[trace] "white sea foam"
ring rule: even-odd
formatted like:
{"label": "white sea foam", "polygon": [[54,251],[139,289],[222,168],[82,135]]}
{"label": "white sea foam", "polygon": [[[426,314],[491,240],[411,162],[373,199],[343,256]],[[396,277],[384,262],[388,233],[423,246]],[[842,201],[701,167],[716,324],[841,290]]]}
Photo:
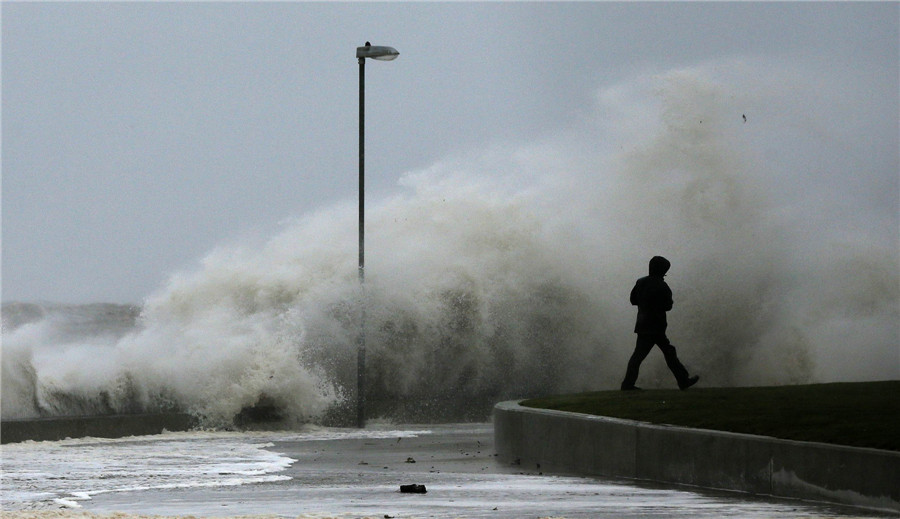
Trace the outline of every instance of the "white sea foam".
{"label": "white sea foam", "polygon": [[165,433],[160,435],[117,439],[84,438],[50,442],[27,442],[2,445],[2,496],[0,502],[3,510],[79,509],[84,501],[101,493],[231,486],[287,480],[288,476],[277,474],[297,461],[267,449],[276,441],[322,441],[358,438],[401,438],[431,434],[427,429],[401,431],[385,428],[358,430],[343,430],[308,426],[301,431],[272,433],[264,432],[211,432]]}
{"label": "white sea foam", "polygon": [[104,440],[90,438],[55,442],[29,442],[2,446],[3,509],[8,509],[58,506],[78,508],[81,502],[99,493],[153,489],[168,489],[204,486],[228,486],[284,479],[275,473],[289,466],[294,460],[263,449],[271,444],[264,441],[248,442],[243,436],[194,434],[172,434],[138,439]]}
{"label": "white sea foam", "polygon": [[[571,131],[536,142],[493,147],[443,159],[430,167],[401,175],[397,192],[370,202],[367,217],[366,298],[369,395],[373,402],[397,402],[427,396],[447,407],[481,396],[485,399],[617,387],[633,343],[633,312],[626,295],[652,255],[665,255],[674,263],[668,279],[676,295],[668,331],[684,362],[710,386],[900,378],[900,263],[897,150],[872,148],[858,118],[875,114],[874,104],[844,102],[841,82],[823,84],[817,71],[734,59],[640,76],[597,91],[596,104]],[[263,400],[299,421],[315,420],[353,394],[356,382],[356,347],[360,321],[355,204],[330,205],[290,221],[263,244],[227,244],[209,253],[195,271],[180,273],[144,302],[137,329],[127,334],[60,337],[57,322],[46,318],[3,330],[3,417],[14,417],[176,407],[202,416],[209,425],[229,424],[236,413]],[[656,355],[642,368],[642,386],[672,386],[674,382]],[[868,172],[866,184],[851,180],[858,170]]]}
{"label": "white sea foam", "polygon": [[[0,514],[0,518],[5,519],[157,519],[161,517],[173,517],[155,515],[120,513],[94,513],[85,511],[63,510],[45,510],[11,511],[2,510]],[[245,519],[284,519],[284,516],[263,514],[240,516]],[[317,515],[298,515],[296,519],[329,519],[330,516]],[[187,519],[196,519],[194,515],[177,516]],[[218,519],[214,516],[205,516],[206,519]]]}

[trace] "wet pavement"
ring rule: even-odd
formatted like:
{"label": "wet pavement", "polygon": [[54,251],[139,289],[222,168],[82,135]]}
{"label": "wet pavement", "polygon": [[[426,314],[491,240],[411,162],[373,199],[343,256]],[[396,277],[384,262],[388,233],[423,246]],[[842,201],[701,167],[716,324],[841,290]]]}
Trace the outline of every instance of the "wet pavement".
{"label": "wet pavement", "polygon": [[[146,490],[100,494],[82,503],[84,511],[166,515],[225,516],[268,514],[288,517],[465,518],[698,518],[711,517],[772,518],[883,517],[877,513],[836,506],[615,479],[605,479],[543,474],[540,467],[528,467],[498,462],[493,446],[493,432],[490,424],[461,424],[453,425],[372,425],[360,434],[346,435],[323,434],[298,437],[273,433],[267,449],[297,460],[279,474],[290,479],[246,485]],[[427,494],[400,493],[400,485],[424,484]]]}

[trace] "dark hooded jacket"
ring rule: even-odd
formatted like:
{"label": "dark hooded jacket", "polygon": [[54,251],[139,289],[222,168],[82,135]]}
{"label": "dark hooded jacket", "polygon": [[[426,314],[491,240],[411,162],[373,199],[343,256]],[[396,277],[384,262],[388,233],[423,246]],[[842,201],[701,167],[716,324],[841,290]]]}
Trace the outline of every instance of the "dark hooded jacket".
{"label": "dark hooded jacket", "polygon": [[664,277],[670,266],[670,262],[662,257],[656,256],[649,261],[649,276],[638,279],[630,295],[630,303],[639,307],[634,332],[640,334],[649,334],[664,333],[667,327],[666,312],[672,309],[673,303],[671,290],[665,282]]}

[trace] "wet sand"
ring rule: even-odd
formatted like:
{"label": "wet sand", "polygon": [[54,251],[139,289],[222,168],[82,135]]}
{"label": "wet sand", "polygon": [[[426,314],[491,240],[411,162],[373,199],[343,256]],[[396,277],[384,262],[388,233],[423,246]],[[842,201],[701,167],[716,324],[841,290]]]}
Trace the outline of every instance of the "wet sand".
{"label": "wet sand", "polygon": [[[463,425],[389,427],[406,432],[419,431],[417,436],[334,438],[276,441],[270,449],[298,460],[283,472],[290,480],[233,487],[198,488],[120,492],[98,495],[82,503],[83,509],[66,512],[27,512],[3,513],[4,518],[37,518],[114,516],[121,519],[142,516],[232,517],[236,516],[418,518],[533,518],[544,517],[591,518],[725,517],[770,518],[878,517],[857,510],[736,494],[679,488],[628,481],[546,475],[538,468],[499,463],[494,455],[492,429],[489,424]],[[420,484],[427,488],[426,494],[401,494],[399,485]]]}

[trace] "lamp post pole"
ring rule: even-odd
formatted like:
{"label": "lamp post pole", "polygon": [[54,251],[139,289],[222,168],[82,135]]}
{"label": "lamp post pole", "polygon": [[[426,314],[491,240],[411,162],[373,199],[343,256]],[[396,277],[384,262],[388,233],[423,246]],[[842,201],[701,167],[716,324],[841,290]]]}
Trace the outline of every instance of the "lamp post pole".
{"label": "lamp post pole", "polygon": [[365,326],[366,322],[364,254],[364,230],[365,226],[364,207],[364,140],[364,97],[365,57],[359,57],[359,186],[358,190],[359,204],[359,212],[358,235],[359,239],[358,252],[358,275],[360,287],[360,323],[357,344],[357,426],[361,428],[365,427],[365,365],[366,347]]}
{"label": "lamp post pole", "polygon": [[359,201],[359,225],[358,229],[359,241],[358,266],[358,275],[360,287],[360,322],[357,343],[357,424],[359,428],[365,427],[365,404],[366,324],[366,307],[364,249],[364,230],[365,226],[364,209],[364,161],[365,127],[364,123],[365,105],[364,99],[365,69],[365,61],[367,57],[379,60],[393,60],[400,54],[392,47],[372,46],[367,41],[365,46],[357,48],[356,54],[359,65]]}

